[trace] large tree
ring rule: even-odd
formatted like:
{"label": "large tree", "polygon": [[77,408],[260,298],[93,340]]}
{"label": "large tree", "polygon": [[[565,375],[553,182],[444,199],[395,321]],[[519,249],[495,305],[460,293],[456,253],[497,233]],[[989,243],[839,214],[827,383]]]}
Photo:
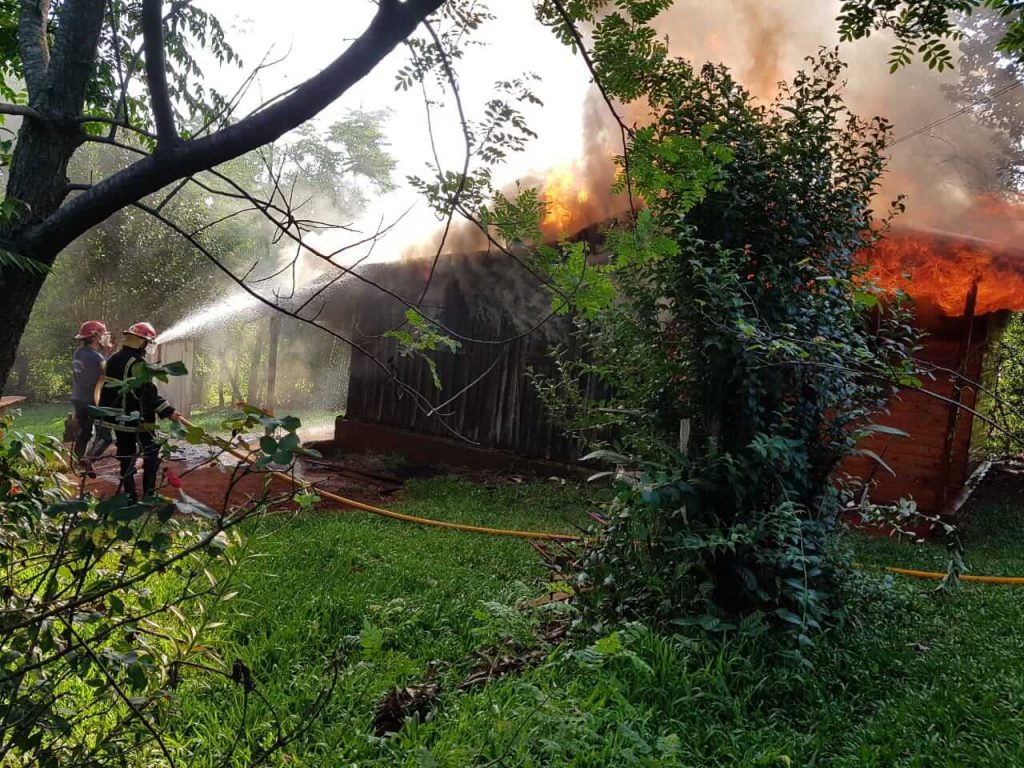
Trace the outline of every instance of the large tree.
{"label": "large tree", "polygon": [[954,58],[947,42],[961,39],[963,35],[962,24],[964,18],[984,9],[1001,19],[1005,25],[996,48],[1003,54],[1018,61],[1024,61],[1024,5],[1018,0],[843,0],[839,17],[840,33],[844,39],[857,39],[869,36],[874,31],[884,30],[894,34],[896,41],[891,53],[890,64],[894,70],[909,63],[917,53],[927,65],[941,70],[954,66]]}
{"label": "large tree", "polygon": [[[234,101],[204,89],[201,70],[191,51],[203,45],[224,62],[236,59],[217,20],[185,0],[164,3],[159,0],[0,0],[0,49],[3,55],[0,113],[21,116],[22,122],[11,154],[4,201],[0,213],[0,385],[5,384],[20,339],[49,267],[67,245],[109,216],[179,181],[263,146],[314,117],[366,75],[447,0],[381,0],[371,22],[325,69],[241,120],[230,115]],[[72,156],[86,141],[115,142],[127,132],[143,150],[137,161],[95,184],[69,184],[67,170]]]}

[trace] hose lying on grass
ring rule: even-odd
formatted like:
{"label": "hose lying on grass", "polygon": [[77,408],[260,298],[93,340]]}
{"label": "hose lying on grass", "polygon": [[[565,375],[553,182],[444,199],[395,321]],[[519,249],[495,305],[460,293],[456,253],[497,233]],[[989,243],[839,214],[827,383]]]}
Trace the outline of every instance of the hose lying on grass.
{"label": "hose lying on grass", "polygon": [[[322,497],[348,508],[356,509],[389,519],[446,529],[534,540],[562,541],[567,542],[582,541],[584,537],[560,533],[492,528],[431,519],[396,512],[341,496],[284,473],[270,470],[271,475],[297,488],[312,490]],[[959,575],[960,580],[967,582],[1008,585],[1024,585],[1024,577],[969,575]],[[881,566],[882,570],[899,575],[923,579],[941,580],[946,577],[945,573],[886,566]],[[229,448],[227,452],[241,461],[252,464],[251,457]],[[183,416],[180,420],[185,427],[195,426]],[[853,564],[860,569],[866,566]]]}
{"label": "hose lying on grass", "polygon": [[[564,541],[581,541],[581,536],[548,532],[524,531],[494,528],[436,520],[396,512],[347,498],[323,489],[282,472],[270,470],[269,474],[290,484],[297,489],[306,489],[314,491],[322,498],[328,499],[345,507],[356,509],[386,518],[423,525],[447,529],[535,540]],[[226,451],[240,461],[251,464],[251,457],[232,448],[227,448]],[[194,427],[192,423],[182,416],[179,421],[186,427]]]}

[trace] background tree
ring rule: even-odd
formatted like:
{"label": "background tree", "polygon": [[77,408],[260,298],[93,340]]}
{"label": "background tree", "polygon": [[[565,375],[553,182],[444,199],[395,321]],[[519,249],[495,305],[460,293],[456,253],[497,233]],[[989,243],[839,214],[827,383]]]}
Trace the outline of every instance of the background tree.
{"label": "background tree", "polygon": [[[231,114],[234,101],[205,88],[194,51],[203,46],[222,62],[236,58],[216,19],[190,3],[163,4],[160,0],[109,3],[104,0],[5,0],[0,6],[4,68],[0,89],[9,99],[0,112],[23,117],[10,159],[0,235],[6,253],[0,270],[0,291],[7,298],[0,308],[0,385],[6,382],[19,341],[46,274],[39,269],[25,269],[27,263],[49,268],[61,250],[101,221],[172,183],[240,156],[275,139],[315,116],[365,75],[428,16],[445,4],[445,0],[383,0],[368,26],[330,65],[274,102],[239,120]],[[85,142],[114,142],[122,132],[145,139],[143,157],[98,183],[68,185],[67,169],[72,156]]]}
{"label": "background tree", "polygon": [[1024,177],[1024,94],[1024,56],[1009,56],[998,53],[998,43],[1005,38],[1009,25],[1006,16],[987,10],[975,13],[963,20],[959,30],[963,33],[958,42],[959,63],[959,77],[956,85],[947,87],[947,94],[954,105],[967,112],[976,120],[994,131],[993,156],[998,157],[1003,168],[995,181],[998,187],[978,192],[1020,194]]}
{"label": "background tree", "polygon": [[910,63],[917,54],[929,67],[941,70],[954,66],[953,55],[948,42],[960,40],[964,35],[960,25],[964,16],[986,9],[1002,20],[1005,26],[1000,35],[997,50],[1019,61],[1024,59],[1024,6],[1017,0],[844,0],[839,17],[840,33],[845,41],[869,36],[873,31],[886,30],[894,34],[898,41],[891,51],[890,64],[893,70]]}

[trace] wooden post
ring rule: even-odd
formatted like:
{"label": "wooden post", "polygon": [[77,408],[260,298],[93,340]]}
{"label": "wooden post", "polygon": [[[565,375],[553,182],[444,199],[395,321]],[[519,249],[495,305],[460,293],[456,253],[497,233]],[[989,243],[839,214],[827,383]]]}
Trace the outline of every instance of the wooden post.
{"label": "wooden post", "polygon": [[944,447],[944,469],[941,479],[941,491],[939,497],[939,508],[944,510],[949,499],[955,459],[956,436],[960,420],[964,383],[964,377],[967,372],[971,346],[979,281],[975,279],[966,297],[964,313],[964,327],[962,332],[958,358],[957,374],[953,379],[953,388]]}

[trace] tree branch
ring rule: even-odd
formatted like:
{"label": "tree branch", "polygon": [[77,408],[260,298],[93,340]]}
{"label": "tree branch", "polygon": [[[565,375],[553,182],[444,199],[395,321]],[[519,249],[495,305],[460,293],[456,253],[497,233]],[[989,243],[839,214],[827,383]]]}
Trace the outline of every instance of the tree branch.
{"label": "tree branch", "polygon": [[249,116],[204,138],[178,144],[161,153],[141,160],[96,185],[92,190],[70,200],[55,213],[23,230],[18,237],[25,253],[57,253],[83,233],[116,212],[177,180],[220,164],[266,144],[315,116],[370,72],[392,49],[409,36],[422,21],[443,4],[446,0],[408,0],[404,3],[383,2],[363,34],[326,68],[306,81],[287,97],[260,112]]}
{"label": "tree branch", "polygon": [[142,13],[146,74],[157,133],[159,140],[158,150],[177,143],[179,139],[175,126],[167,79],[164,45],[162,6],[161,0],[143,0]]}
{"label": "tree branch", "polygon": [[[394,369],[383,362],[364,346],[340,333],[317,322],[315,318],[306,317],[277,303],[256,291],[236,275],[212,252],[175,222],[153,208],[137,201],[133,206],[148,214],[188,242],[201,253],[216,267],[252,298],[280,314],[317,329],[342,342],[364,355],[404,392],[410,395],[417,407],[426,415],[431,408],[431,404],[423,394],[400,379]],[[453,436],[467,443],[476,444],[439,416],[438,421]],[[383,291],[383,287],[378,284],[368,281],[373,286]]]}
{"label": "tree branch", "polygon": [[0,114],[19,115],[17,116],[30,117],[38,120],[45,121],[49,118],[38,110],[26,105],[0,103]]}
{"label": "tree branch", "polygon": [[17,33],[25,77],[31,101],[36,102],[42,97],[46,83],[50,59],[46,31],[46,24],[50,6],[50,0],[21,0]]}

